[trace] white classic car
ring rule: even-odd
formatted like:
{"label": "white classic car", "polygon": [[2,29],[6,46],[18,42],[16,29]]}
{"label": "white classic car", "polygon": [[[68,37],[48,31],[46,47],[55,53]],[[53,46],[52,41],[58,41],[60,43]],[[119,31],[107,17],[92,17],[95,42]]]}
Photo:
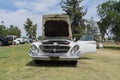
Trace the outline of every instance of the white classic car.
{"label": "white classic car", "polygon": [[44,15],[43,18],[42,36],[42,40],[38,42],[32,43],[29,53],[28,53],[31,58],[32,56],[32,59],[36,62],[34,63],[38,63],[39,60],[61,61],[70,61],[74,64],[76,65],[77,63],[77,61],[82,53],[91,52],[95,52],[96,50],[96,42],[94,41],[82,41],[80,40],[76,42],[72,40],[72,35],[70,22],[69,17],[68,15],[56,14],[52,14],[50,15]]}

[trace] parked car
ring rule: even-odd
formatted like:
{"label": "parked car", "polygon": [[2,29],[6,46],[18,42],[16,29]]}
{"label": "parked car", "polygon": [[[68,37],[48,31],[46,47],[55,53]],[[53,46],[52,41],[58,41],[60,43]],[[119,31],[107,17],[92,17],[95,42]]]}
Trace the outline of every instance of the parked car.
{"label": "parked car", "polygon": [[26,37],[23,37],[24,41],[24,42],[28,44],[28,43],[32,43],[33,41],[33,40]]}
{"label": "parked car", "polygon": [[12,41],[14,42],[14,45],[17,45],[21,43],[17,40]]}
{"label": "parked car", "polygon": [[4,45],[8,45],[12,44],[13,38],[9,36],[3,36],[5,37],[1,36],[0,37],[0,46]]}
{"label": "parked car", "polygon": [[8,42],[7,38],[0,36],[0,46],[7,44],[8,44]]}
{"label": "parked car", "polygon": [[17,45],[21,43],[17,40],[16,41],[17,36],[11,36],[13,37],[13,41],[14,45]]}
{"label": "parked car", "polygon": [[18,38],[17,36],[16,40],[19,41],[20,44],[24,44],[25,43],[24,38]]}
{"label": "parked car", "polygon": [[[44,15],[43,18],[43,23],[42,28],[43,26],[42,30],[43,28],[42,35],[42,39],[41,41],[32,43],[31,48],[30,46],[29,56],[36,62],[34,63],[38,63],[40,61],[38,60],[57,61],[69,61],[73,63],[75,66],[77,63],[77,61],[80,57],[82,53],[89,52],[94,52],[96,51],[96,47],[92,47],[91,44],[95,44],[96,46],[95,42],[87,41],[80,41],[80,40],[76,42],[72,40],[72,35],[70,22],[69,17],[68,15],[54,14],[52,15]],[[90,49],[92,50],[89,50]]]}

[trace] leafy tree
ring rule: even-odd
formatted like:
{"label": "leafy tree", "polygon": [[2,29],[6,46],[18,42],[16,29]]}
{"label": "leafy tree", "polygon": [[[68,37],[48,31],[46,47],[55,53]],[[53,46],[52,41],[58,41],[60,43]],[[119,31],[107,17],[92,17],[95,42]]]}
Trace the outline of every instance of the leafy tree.
{"label": "leafy tree", "polygon": [[65,14],[69,15],[71,23],[73,36],[77,36],[75,37],[78,38],[83,34],[85,33],[85,28],[86,28],[84,23],[85,19],[84,21],[83,16],[85,16],[87,11],[83,11],[83,7],[81,5],[80,7],[80,2],[81,4],[82,0],[61,0],[61,4],[60,2],[61,6],[61,7],[65,13]]}
{"label": "leafy tree", "polygon": [[1,25],[0,26],[0,36],[6,36],[7,34],[7,29],[4,25],[4,21],[0,22],[3,24]]}
{"label": "leafy tree", "polygon": [[27,20],[24,25],[24,28],[27,34],[26,34],[29,38],[33,39],[37,38],[36,37],[37,32],[36,34],[37,27],[37,24],[33,24],[33,23],[28,17]]}
{"label": "leafy tree", "polygon": [[103,3],[98,6],[98,11],[97,9],[98,15],[99,15],[101,19],[98,23],[100,30],[100,31],[102,35],[103,38],[104,36],[107,31],[108,30],[114,34],[116,40],[119,40],[120,34],[120,1],[115,0],[111,1],[113,0],[108,0],[110,1],[107,1]]}
{"label": "leafy tree", "polygon": [[19,28],[16,26],[12,25],[11,24],[9,28],[6,28],[4,25],[4,21],[0,22],[3,24],[1,25],[0,26],[0,36],[4,36],[11,35],[19,36],[20,37],[21,36],[21,32]]}
{"label": "leafy tree", "polygon": [[8,27],[8,35],[10,35],[19,36],[20,38],[21,34],[21,30],[16,26],[12,25],[11,24],[9,29]]}
{"label": "leafy tree", "polygon": [[42,40],[42,36],[40,36],[39,35],[38,40]]}
{"label": "leafy tree", "polygon": [[0,36],[6,36],[7,34],[7,29],[4,25],[0,25]]}
{"label": "leafy tree", "polygon": [[96,20],[95,22],[93,17],[92,16],[90,20],[87,20],[87,24],[86,22],[87,26],[86,25],[87,28],[87,34],[94,35],[99,35],[99,30]]}

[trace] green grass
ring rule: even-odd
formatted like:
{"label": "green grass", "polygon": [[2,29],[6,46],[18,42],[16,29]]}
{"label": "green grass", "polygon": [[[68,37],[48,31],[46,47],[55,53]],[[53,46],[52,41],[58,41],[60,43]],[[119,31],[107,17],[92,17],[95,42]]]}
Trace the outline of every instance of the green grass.
{"label": "green grass", "polygon": [[77,65],[76,67],[67,63],[60,63],[48,62],[37,65],[35,65],[31,58],[27,55],[30,45],[18,45],[13,48],[11,47],[13,46],[5,47],[0,47],[0,80],[120,80],[120,49],[116,49],[116,47],[111,48],[108,44],[105,48],[96,50],[96,53],[87,54],[83,54],[79,60]]}

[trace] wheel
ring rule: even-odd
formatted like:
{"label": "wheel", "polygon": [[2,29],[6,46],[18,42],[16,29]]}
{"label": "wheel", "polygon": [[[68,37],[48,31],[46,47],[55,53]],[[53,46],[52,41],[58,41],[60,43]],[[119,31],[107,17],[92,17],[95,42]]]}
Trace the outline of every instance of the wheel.
{"label": "wheel", "polygon": [[2,40],[1,42],[0,40],[0,46],[4,45],[3,44]]}
{"label": "wheel", "polygon": [[71,64],[76,66],[77,65],[77,61],[71,61]]}
{"label": "wheel", "polygon": [[20,42],[22,41],[18,40],[20,44],[22,43]]}
{"label": "wheel", "polygon": [[34,60],[35,64],[39,64],[41,62],[38,60]]}

